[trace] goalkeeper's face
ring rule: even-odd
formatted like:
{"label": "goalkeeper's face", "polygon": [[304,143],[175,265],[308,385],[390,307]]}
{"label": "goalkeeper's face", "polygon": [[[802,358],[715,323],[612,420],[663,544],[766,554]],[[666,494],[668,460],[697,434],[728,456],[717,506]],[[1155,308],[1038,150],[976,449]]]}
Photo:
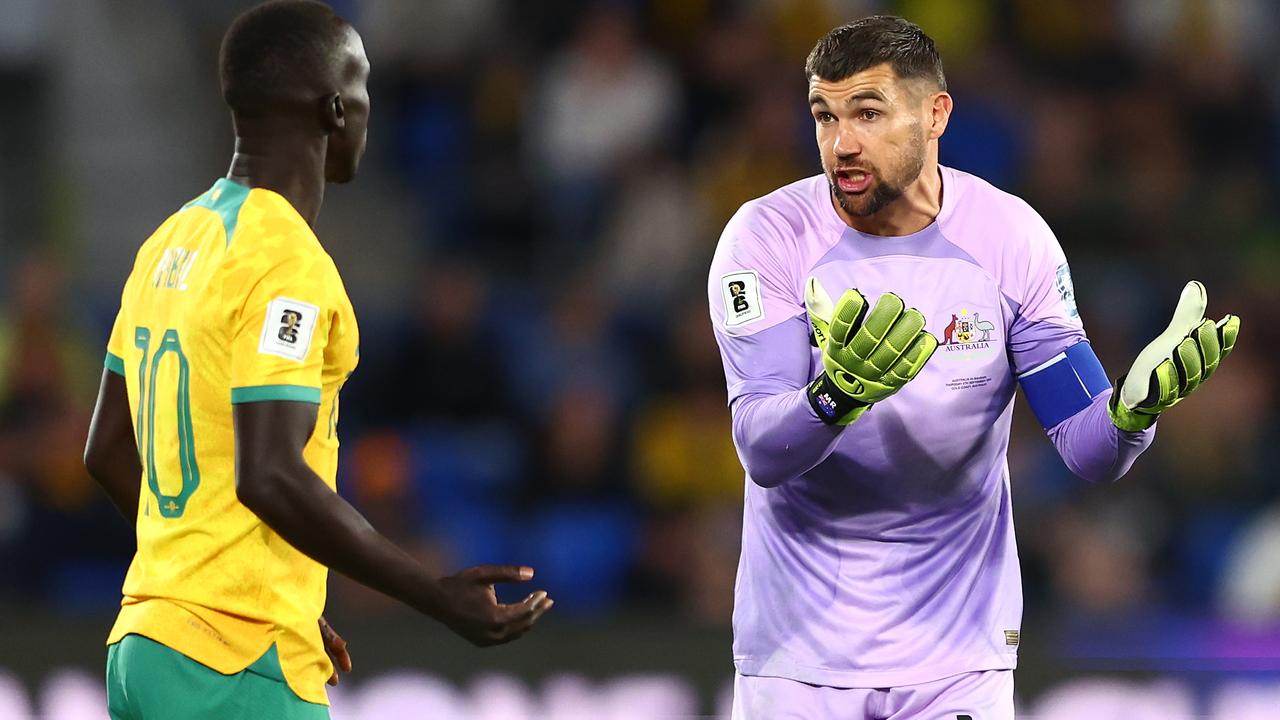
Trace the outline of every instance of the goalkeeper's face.
{"label": "goalkeeper's face", "polygon": [[920,175],[927,159],[927,130],[932,102],[928,91],[919,80],[902,80],[889,64],[881,64],[837,81],[810,78],[809,101],[823,168],[831,186],[833,198],[849,216],[864,217],[873,215],[897,200]]}

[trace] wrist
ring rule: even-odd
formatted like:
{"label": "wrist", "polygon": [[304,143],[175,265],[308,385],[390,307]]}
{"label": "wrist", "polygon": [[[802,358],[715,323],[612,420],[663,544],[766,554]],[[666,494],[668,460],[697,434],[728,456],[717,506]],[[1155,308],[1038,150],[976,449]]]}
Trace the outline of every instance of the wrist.
{"label": "wrist", "polygon": [[441,578],[437,578],[420,562],[406,551],[396,547],[396,556],[388,558],[385,566],[390,575],[396,591],[387,593],[418,612],[438,620],[447,606],[446,591]]}
{"label": "wrist", "polygon": [[444,590],[440,581],[426,576],[418,585],[413,595],[411,605],[415,610],[436,620],[441,620],[446,606]]}
{"label": "wrist", "polygon": [[1158,418],[1160,412],[1144,412],[1137,409],[1130,409],[1122,402],[1120,388],[1123,384],[1123,376],[1117,383],[1108,404],[1108,414],[1113,424],[1119,429],[1126,432],[1142,432],[1153,426]]}
{"label": "wrist", "polygon": [[812,408],[819,419],[826,424],[833,425],[846,426],[857,420],[871,405],[855,399],[846,393],[824,372],[810,384],[806,391],[806,395]]}

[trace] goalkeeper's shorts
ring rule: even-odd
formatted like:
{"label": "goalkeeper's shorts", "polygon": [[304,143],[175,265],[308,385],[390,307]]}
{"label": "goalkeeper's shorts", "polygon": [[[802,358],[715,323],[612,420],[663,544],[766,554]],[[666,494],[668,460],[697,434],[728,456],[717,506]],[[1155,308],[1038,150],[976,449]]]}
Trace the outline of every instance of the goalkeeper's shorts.
{"label": "goalkeeper's shorts", "polygon": [[306,702],[293,693],[283,679],[275,646],[245,670],[229,675],[219,673],[162,644],[140,635],[130,634],[108,647],[106,678],[109,714],[112,720],[138,720],[156,718],[171,720],[246,720],[264,718],[287,720],[329,720],[329,706]]}
{"label": "goalkeeper's shorts", "polygon": [[807,720],[872,720],[889,717],[928,720],[1014,720],[1013,670],[990,670],[965,673],[922,684],[885,688],[840,688],[813,685],[785,678],[735,675],[732,720],[778,720],[782,718],[803,718]]}

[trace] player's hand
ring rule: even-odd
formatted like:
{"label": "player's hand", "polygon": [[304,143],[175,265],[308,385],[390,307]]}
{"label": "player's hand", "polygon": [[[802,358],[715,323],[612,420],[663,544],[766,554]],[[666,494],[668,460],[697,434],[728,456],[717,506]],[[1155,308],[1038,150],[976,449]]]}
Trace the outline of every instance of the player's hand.
{"label": "player's hand", "polygon": [[868,302],[857,289],[848,289],[833,307],[829,296],[816,278],[810,277],[806,289],[806,307],[812,329],[812,341],[821,350],[824,372],[810,385],[808,393],[811,404],[820,418],[828,424],[847,425],[855,421],[873,404],[894,394],[919,373],[939,345],[936,338],[924,330],[925,318],[916,308],[906,308],[901,298],[892,293],[885,293],[868,313]]}
{"label": "player's hand", "polygon": [[319,627],[325,649],[334,667],[334,672],[326,683],[332,686],[339,685],[339,671],[349,674],[352,670],[352,662],[347,647],[347,642],[331,628],[322,615],[319,620]]}
{"label": "player's hand", "polygon": [[466,569],[456,575],[443,578],[439,581],[440,598],[438,619],[455,632],[475,645],[482,647],[501,644],[517,639],[529,631],[537,620],[555,604],[543,590],[532,593],[517,604],[498,604],[494,588],[494,583],[525,582],[533,578],[533,570],[529,567],[484,565]]}
{"label": "player's hand", "polygon": [[1151,427],[1160,413],[1172,407],[1206,381],[1234,348],[1240,327],[1240,318],[1229,314],[1216,322],[1204,318],[1208,295],[1203,285],[1194,279],[1184,287],[1172,320],[1167,329],[1141,351],[1129,371],[1116,382],[1118,386],[1109,406],[1110,417],[1118,428],[1128,431],[1140,431]]}

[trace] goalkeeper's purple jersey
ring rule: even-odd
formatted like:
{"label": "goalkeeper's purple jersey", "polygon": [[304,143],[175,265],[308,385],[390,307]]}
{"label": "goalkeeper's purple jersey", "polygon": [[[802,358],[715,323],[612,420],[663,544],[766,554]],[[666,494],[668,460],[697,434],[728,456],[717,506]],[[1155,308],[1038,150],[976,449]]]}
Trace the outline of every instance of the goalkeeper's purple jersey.
{"label": "goalkeeper's purple jersey", "polygon": [[[923,683],[962,672],[1016,667],[1022,600],[1006,455],[1017,376],[1047,364],[1084,337],[1063,252],[1048,226],[1025,202],[965,173],[942,167],[943,203],[936,221],[912,236],[878,238],[851,229],[836,215],[824,175],[801,180],[744,205],[728,224],[719,243],[708,282],[711,314],[725,369],[736,444],[747,471],[743,541],[736,585],[734,658],[739,672],[841,687],[884,687]],[[809,275],[816,276],[835,301],[852,286],[873,302],[890,290],[921,311],[940,345],[919,376],[846,429],[821,424],[802,391],[822,370],[820,354],[809,345],[803,288]],[[1084,435],[1111,438],[1093,414]]]}

